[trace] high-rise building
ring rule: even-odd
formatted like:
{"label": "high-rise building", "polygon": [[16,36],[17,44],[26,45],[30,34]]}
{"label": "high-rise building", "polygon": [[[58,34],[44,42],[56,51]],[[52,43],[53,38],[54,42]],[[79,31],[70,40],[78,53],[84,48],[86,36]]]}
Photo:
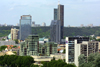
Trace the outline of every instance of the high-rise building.
{"label": "high-rise building", "polygon": [[50,27],[50,37],[52,42],[56,42],[56,43],[60,44],[61,40],[61,28],[60,21],[58,20],[52,20]]}
{"label": "high-rise building", "polygon": [[19,38],[21,40],[25,40],[25,38],[27,38],[31,33],[31,23],[32,17],[29,15],[24,15],[22,16],[21,17],[20,21],[20,25]]}
{"label": "high-rise building", "polygon": [[58,18],[57,19],[58,9],[54,9],[54,20],[57,20]]}
{"label": "high-rise building", "polygon": [[18,33],[19,29],[13,28],[11,28],[11,40],[18,39]]}
{"label": "high-rise building", "polygon": [[[62,39],[63,39],[64,25],[64,5],[58,4],[58,8],[56,9],[54,9],[54,19],[51,23],[50,30],[51,28],[50,33],[50,37],[51,41],[55,42],[59,44],[60,44]],[[57,30],[57,28],[58,28],[58,29]]]}
{"label": "high-rise building", "polygon": [[63,39],[64,27],[64,5],[62,5],[58,4],[58,12],[57,17],[58,19],[56,20],[60,20],[61,26],[61,39]]}
{"label": "high-rise building", "polygon": [[75,45],[77,45],[78,44],[83,42],[81,41],[89,41],[89,37],[82,37],[78,36],[80,37],[66,37],[66,61],[67,63],[71,62],[74,63],[75,59],[74,61],[75,57],[75,52],[74,54],[75,50]]}
{"label": "high-rise building", "polygon": [[21,56],[30,55],[37,55],[35,56],[39,55],[39,39],[38,35],[29,35],[27,39],[26,38],[24,43],[23,41],[20,45],[20,54]]}

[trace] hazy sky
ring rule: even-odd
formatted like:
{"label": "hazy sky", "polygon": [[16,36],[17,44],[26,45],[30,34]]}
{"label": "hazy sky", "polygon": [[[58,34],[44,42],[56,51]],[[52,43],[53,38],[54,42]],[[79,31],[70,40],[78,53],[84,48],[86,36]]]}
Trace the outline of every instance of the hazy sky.
{"label": "hazy sky", "polygon": [[[5,24],[3,23],[10,24],[16,25],[14,24],[19,23],[20,16],[23,15],[29,15],[29,13],[32,17],[32,21],[35,21],[36,24],[42,24],[44,22],[47,24],[45,25],[50,25],[51,21],[52,19],[53,21],[53,9],[58,7],[58,0],[1,0],[0,3],[0,24]],[[69,26],[67,25],[76,26],[81,26],[79,25],[84,24],[84,26],[89,25],[87,24],[92,24],[98,26],[96,25],[100,25],[100,0],[60,0],[60,4],[63,4],[64,6],[64,26]]]}

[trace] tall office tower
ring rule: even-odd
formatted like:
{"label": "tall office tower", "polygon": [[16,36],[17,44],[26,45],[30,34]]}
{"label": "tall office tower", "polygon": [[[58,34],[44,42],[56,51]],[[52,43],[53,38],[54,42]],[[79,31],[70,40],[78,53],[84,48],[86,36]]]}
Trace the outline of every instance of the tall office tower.
{"label": "tall office tower", "polygon": [[18,39],[18,35],[19,37],[18,33],[19,29],[13,28],[11,28],[11,40]]}
{"label": "tall office tower", "polygon": [[39,36],[37,35],[29,35],[27,39],[25,39],[25,42],[21,42],[20,47],[20,55],[22,56],[29,55],[27,56],[33,55],[37,55],[35,56],[39,55]]}
{"label": "tall office tower", "polygon": [[59,21],[60,19],[61,25],[61,39],[63,39],[64,27],[64,5],[62,5],[58,4],[58,12],[57,17]]}
{"label": "tall office tower", "polygon": [[54,9],[54,20],[57,20],[57,17],[58,9]]}
{"label": "tall office tower", "polygon": [[61,40],[61,29],[60,25],[61,27],[60,22],[59,20],[52,20],[50,27],[50,37],[52,42],[56,42],[56,43],[60,44]]}
{"label": "tall office tower", "polygon": [[21,17],[20,22],[20,26],[19,39],[21,40],[25,40],[25,38],[27,38],[31,33],[31,23],[32,17],[29,15],[24,15],[22,16]]}
{"label": "tall office tower", "polygon": [[74,54],[75,50],[75,46],[78,44],[82,43],[82,41],[89,41],[89,37],[66,37],[66,61],[67,63],[71,62],[74,63],[76,57],[75,56],[75,52]]}

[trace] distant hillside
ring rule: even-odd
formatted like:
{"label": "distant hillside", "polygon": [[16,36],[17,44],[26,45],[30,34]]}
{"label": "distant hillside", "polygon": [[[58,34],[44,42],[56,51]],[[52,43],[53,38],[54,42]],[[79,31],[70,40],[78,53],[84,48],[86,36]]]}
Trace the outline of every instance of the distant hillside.
{"label": "distant hillside", "polygon": [[[83,28],[75,27],[64,27],[64,36],[74,36],[79,35],[84,36],[88,36],[93,34],[97,36],[99,35],[100,37],[100,27],[91,27],[93,28],[89,27],[81,27]],[[32,34],[37,34],[41,37],[50,37],[50,27],[32,27]],[[9,34],[12,27],[7,27],[9,26],[5,27],[0,27],[0,37],[5,36],[7,36]],[[18,29],[19,29],[19,27],[15,27]],[[14,26],[13,28],[15,28]]]}

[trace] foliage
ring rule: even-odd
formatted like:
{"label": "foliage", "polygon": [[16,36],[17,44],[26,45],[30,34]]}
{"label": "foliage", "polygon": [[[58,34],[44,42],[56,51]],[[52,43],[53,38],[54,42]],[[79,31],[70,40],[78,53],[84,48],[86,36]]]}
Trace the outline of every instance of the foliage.
{"label": "foliage", "polygon": [[84,56],[82,55],[79,56],[79,67],[100,67],[100,53],[93,53],[95,54],[91,53],[87,58],[87,62],[84,61]]}
{"label": "foliage", "polygon": [[[99,32],[100,28],[100,27],[91,27],[93,28],[89,27],[64,27],[64,37],[69,36],[74,36],[78,35],[83,36],[89,36],[93,34],[96,36],[100,36],[100,30]],[[41,36],[41,38],[44,37],[50,38],[50,26],[45,26],[47,27],[32,27],[32,34],[38,34],[40,38]],[[7,36],[9,34],[12,27],[10,26],[6,26],[8,27],[0,27],[0,37]],[[15,27],[18,29],[19,29],[19,27]]]}
{"label": "foliage", "polygon": [[16,39],[14,40],[17,45],[18,43],[18,39]]}
{"label": "foliage", "polygon": [[81,54],[78,59],[79,63],[79,67],[83,67],[85,62],[86,62],[85,57],[85,55],[83,54]]}
{"label": "foliage", "polygon": [[33,64],[34,63],[34,59],[32,57],[28,56],[24,56],[10,55],[3,55],[5,56],[0,56],[0,65],[4,66],[5,67],[5,66],[10,67],[30,67],[32,63]]}
{"label": "foliage", "polygon": [[49,62],[44,62],[42,67],[77,67],[73,64],[68,64],[64,62],[62,61],[64,60],[59,60],[61,59],[57,60],[53,60]]}
{"label": "foliage", "polygon": [[15,51],[12,52],[16,55],[17,55],[17,52]]}
{"label": "foliage", "polygon": [[0,51],[5,50],[6,47],[7,49],[7,46],[1,46],[0,49]]}
{"label": "foliage", "polygon": [[2,41],[5,41],[5,39],[2,39]]}
{"label": "foliage", "polygon": [[17,48],[17,46],[13,46],[13,48]]}
{"label": "foliage", "polygon": [[64,53],[67,51],[64,49],[63,52]]}
{"label": "foliage", "polygon": [[51,61],[55,60],[55,58],[54,56],[52,60],[51,58]]}
{"label": "foliage", "polygon": [[31,66],[29,67],[40,67],[37,65],[31,64]]}

